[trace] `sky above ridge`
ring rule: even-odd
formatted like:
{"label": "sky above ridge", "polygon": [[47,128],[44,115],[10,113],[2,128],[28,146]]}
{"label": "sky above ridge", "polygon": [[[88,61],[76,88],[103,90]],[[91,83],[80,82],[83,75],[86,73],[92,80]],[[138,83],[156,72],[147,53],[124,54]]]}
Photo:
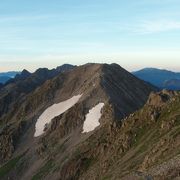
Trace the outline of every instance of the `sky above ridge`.
{"label": "sky above ridge", "polygon": [[27,69],[33,71],[39,67],[47,67],[51,68],[66,63],[77,64],[77,65],[89,62],[106,63],[117,63],[129,70],[134,70],[146,67],[151,67],[164,68],[176,71],[180,71],[180,0],[128,0],[124,1],[120,0],[28,0],[0,0],[0,71]]}

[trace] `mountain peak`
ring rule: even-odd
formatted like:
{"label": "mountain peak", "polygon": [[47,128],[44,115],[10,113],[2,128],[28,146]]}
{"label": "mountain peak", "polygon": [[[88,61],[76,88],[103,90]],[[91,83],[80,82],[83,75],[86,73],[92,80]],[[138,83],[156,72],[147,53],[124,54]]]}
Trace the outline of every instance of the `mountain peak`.
{"label": "mountain peak", "polygon": [[[0,91],[0,108],[2,127],[0,130],[1,135],[0,144],[7,144],[0,148],[0,165],[13,157],[23,152],[22,158],[29,161],[28,167],[23,165],[23,172],[18,173],[15,168],[14,172],[18,179],[26,179],[26,175],[32,172],[30,179],[34,177],[50,162],[54,166],[59,168],[57,174],[50,169],[43,178],[47,175],[46,180],[53,175],[57,179],[72,179],[78,167],[84,168],[87,163],[89,167],[89,157],[98,157],[96,153],[103,153],[106,149],[110,152],[117,149],[118,152],[124,152],[131,144],[131,137],[137,137],[130,130],[123,134],[119,131],[119,141],[115,141],[114,136],[123,123],[124,119],[136,111],[143,107],[152,91],[156,91],[157,89],[144,81],[140,80],[117,64],[99,64],[89,63],[84,65],[75,67],[65,72],[60,73],[55,70],[40,69],[34,73],[31,74],[29,78],[4,87],[9,91]],[[111,141],[120,147],[108,149],[111,145],[105,143]],[[43,72],[41,77],[37,72]],[[136,118],[132,123],[137,122]],[[75,161],[71,161],[73,157]],[[81,152],[79,155],[79,149]]]}
{"label": "mountain peak", "polygon": [[28,70],[24,69],[23,70],[20,75],[23,77],[27,77],[31,74]]}
{"label": "mountain peak", "polygon": [[25,80],[27,78],[31,75],[31,73],[25,69],[22,69],[24,70],[20,73],[16,74],[17,75],[13,78],[9,80],[5,83],[7,85],[13,83],[15,83],[19,81]]}
{"label": "mountain peak", "polygon": [[59,72],[63,72],[71,70],[76,67],[76,66],[69,64],[64,64],[62,65],[57,67],[56,70]]}

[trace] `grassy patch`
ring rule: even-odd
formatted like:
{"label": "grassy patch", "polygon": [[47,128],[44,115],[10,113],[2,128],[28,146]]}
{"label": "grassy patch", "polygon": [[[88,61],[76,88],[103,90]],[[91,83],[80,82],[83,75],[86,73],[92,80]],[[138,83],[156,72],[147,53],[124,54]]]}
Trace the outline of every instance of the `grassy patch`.
{"label": "grassy patch", "polygon": [[175,126],[176,126],[180,125],[180,115],[177,115],[175,119],[176,119],[175,122]]}
{"label": "grassy patch", "polygon": [[58,154],[59,152],[63,153],[66,149],[65,144],[65,142],[64,142],[58,146],[57,149]]}
{"label": "grassy patch", "polygon": [[62,166],[65,162],[67,159],[68,161],[69,155],[65,155],[67,156],[64,156],[60,162],[61,163],[59,163],[53,168],[53,172],[56,172],[60,170]]}
{"label": "grassy patch", "polygon": [[136,146],[140,143],[143,141],[141,140],[147,137],[145,136],[148,132],[148,130],[149,130],[147,126],[145,126],[143,127],[138,128],[135,132],[136,132],[136,137],[134,139],[134,146]]}
{"label": "grassy patch", "polygon": [[14,169],[19,161],[23,155],[21,155],[11,160],[4,165],[5,166],[0,167],[0,179],[4,177],[6,175],[13,169]]}
{"label": "grassy patch", "polygon": [[110,180],[112,178],[109,174],[109,176],[105,176],[101,178],[103,179],[100,180]]}
{"label": "grassy patch", "polygon": [[45,177],[48,173],[49,172],[53,169],[54,165],[53,161],[51,160],[49,160],[39,171],[37,174],[32,177],[32,180],[40,180],[44,178],[42,177]]}
{"label": "grassy patch", "polygon": [[84,171],[87,171],[89,167],[93,164],[94,160],[93,162],[93,158],[87,158],[83,159],[83,166],[82,166],[84,169]]}

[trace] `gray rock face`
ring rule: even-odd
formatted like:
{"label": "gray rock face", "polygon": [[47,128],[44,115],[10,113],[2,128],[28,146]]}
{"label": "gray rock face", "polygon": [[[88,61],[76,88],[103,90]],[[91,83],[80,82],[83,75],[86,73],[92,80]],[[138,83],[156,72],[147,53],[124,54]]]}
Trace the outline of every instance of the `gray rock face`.
{"label": "gray rock face", "polygon": [[143,81],[138,79],[134,76],[118,65],[117,64],[116,64],[109,65],[104,65],[102,68],[103,75],[102,76],[102,85],[106,92],[110,98],[110,100],[114,106],[116,111],[117,115],[122,118],[133,112],[143,106],[145,102],[146,102],[150,92],[155,91],[157,91],[157,88]]}

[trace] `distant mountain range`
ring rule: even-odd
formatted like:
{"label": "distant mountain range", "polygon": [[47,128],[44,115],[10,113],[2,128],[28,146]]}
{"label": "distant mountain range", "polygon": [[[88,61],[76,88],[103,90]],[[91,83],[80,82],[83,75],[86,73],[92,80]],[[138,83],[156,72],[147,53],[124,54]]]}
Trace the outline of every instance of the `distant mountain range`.
{"label": "distant mountain range", "polygon": [[[4,86],[5,85],[12,83],[16,83],[15,82],[24,80],[32,75],[33,73],[28,72],[25,68],[22,72],[18,71],[14,71],[4,72],[0,73],[0,88]],[[63,64],[65,65],[59,66],[55,69],[49,70],[46,68],[40,68],[33,74],[36,74],[40,79],[44,77],[41,76],[45,76],[44,79],[48,77],[50,74],[50,77],[55,75],[60,72],[64,72],[73,68],[74,67],[76,66],[68,64],[67,64]]]}
{"label": "distant mountain range", "polygon": [[6,72],[0,73],[0,83],[4,84],[5,83],[10,79],[13,78],[18,74],[20,74],[20,72],[16,71],[8,71],[10,72]]}
{"label": "distant mountain range", "polygon": [[[132,72],[132,74],[144,81],[148,82],[155,86],[159,87],[161,89],[176,90],[180,90],[180,73],[176,72],[169,71],[167,70],[163,70],[155,68],[145,68],[143,69],[138,71]],[[0,73],[0,88],[4,85],[2,84],[8,83],[8,84],[18,80],[22,80],[22,79],[27,77],[31,75],[31,73],[26,70],[21,71],[23,72],[13,71]],[[67,70],[75,66],[69,64],[65,64],[62,66],[57,67],[57,71],[62,71],[62,72]],[[40,68],[41,70],[43,69],[41,68]]]}
{"label": "distant mountain range", "polygon": [[180,90],[180,73],[172,72],[173,71],[164,70],[153,68],[147,68],[140,70],[132,73],[137,77],[154,85],[162,89],[175,90]]}

